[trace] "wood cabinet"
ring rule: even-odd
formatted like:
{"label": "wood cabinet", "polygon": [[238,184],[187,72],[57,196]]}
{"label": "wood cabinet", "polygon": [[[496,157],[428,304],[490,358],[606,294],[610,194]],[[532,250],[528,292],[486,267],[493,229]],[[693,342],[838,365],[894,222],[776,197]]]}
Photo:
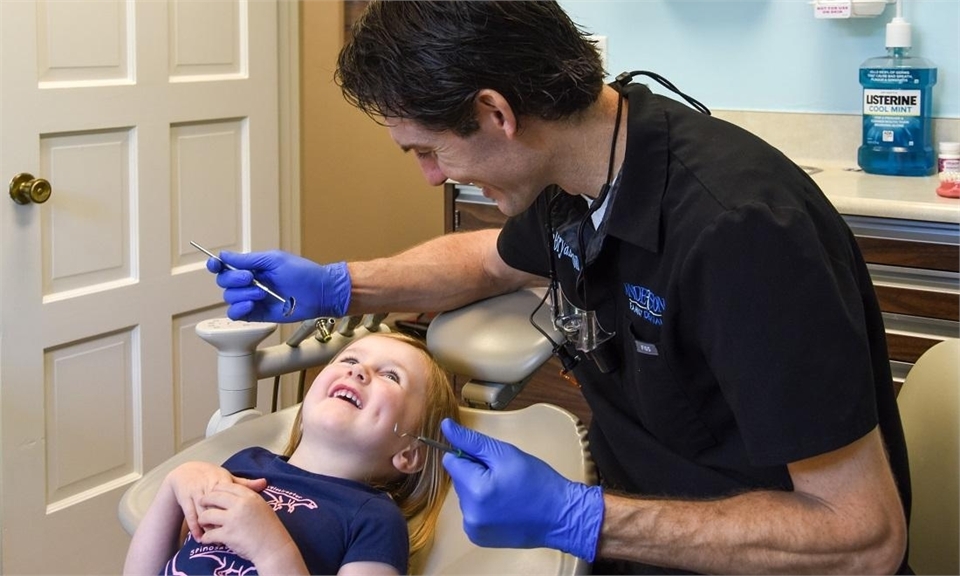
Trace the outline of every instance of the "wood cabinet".
{"label": "wood cabinet", "polygon": [[888,349],[897,389],[915,361],[929,348],[947,338],[957,338],[960,333],[960,225],[956,224],[848,215],[845,219],[855,235],[869,269],[884,317]]}
{"label": "wood cabinet", "polygon": [[[853,231],[869,268],[883,313],[895,386],[898,391],[908,371],[923,352],[942,340],[960,336],[960,225],[956,224],[853,215],[843,215]],[[447,183],[445,190],[446,232],[501,227],[505,217],[474,187]],[[515,409],[540,400],[561,405],[588,422],[590,412],[577,389],[559,375],[559,362],[551,359],[510,406]]]}

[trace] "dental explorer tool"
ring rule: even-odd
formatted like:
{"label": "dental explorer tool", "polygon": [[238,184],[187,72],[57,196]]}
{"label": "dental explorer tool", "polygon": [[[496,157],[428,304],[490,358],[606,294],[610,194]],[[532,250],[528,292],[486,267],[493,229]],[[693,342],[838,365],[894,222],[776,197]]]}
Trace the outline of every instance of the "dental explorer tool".
{"label": "dental explorer tool", "polygon": [[[272,297],[284,304],[283,311],[283,316],[288,316],[293,313],[297,301],[292,296],[288,299],[281,296],[263,284],[254,277],[251,283],[265,292]],[[190,244],[205,254],[221,263],[227,270],[238,271],[237,268],[225,262],[216,255],[193,241],[190,241]]]}
{"label": "dental explorer tool", "polygon": [[458,448],[453,447],[423,436],[407,433],[400,433],[398,429],[400,423],[396,423],[394,429],[394,434],[401,438],[406,437],[412,438],[428,446],[443,452],[454,454],[456,457],[468,459],[479,464],[483,464],[480,460],[473,456],[464,452]]}

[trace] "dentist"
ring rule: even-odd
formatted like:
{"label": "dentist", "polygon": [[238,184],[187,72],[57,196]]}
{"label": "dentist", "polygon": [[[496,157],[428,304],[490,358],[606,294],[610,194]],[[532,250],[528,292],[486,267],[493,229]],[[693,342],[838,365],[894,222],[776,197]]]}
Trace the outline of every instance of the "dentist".
{"label": "dentist", "polygon": [[[233,318],[278,321],[395,310],[445,310],[532,284],[551,282],[571,303],[594,314],[601,338],[594,349],[563,343],[593,414],[588,440],[603,483],[595,488],[568,481],[545,464],[513,447],[448,422],[442,428],[449,441],[481,462],[446,457],[470,538],[484,546],[557,548],[594,562],[601,573],[909,573],[906,555],[910,492],[907,456],[891,379],[881,316],[868,273],[852,234],[814,182],[780,152],[748,132],[709,116],[698,102],[678,92],[690,105],[653,93],[627,73],[607,85],[596,47],[554,1],[373,1],[340,54],[337,77],[346,98],[387,128],[399,147],[414,156],[429,183],[440,185],[448,179],[475,183],[509,218],[502,230],[445,235],[387,259],[322,265],[280,251],[220,255],[236,272],[210,261]],[[252,281],[252,272],[280,293],[297,297],[297,315],[288,318]]]}

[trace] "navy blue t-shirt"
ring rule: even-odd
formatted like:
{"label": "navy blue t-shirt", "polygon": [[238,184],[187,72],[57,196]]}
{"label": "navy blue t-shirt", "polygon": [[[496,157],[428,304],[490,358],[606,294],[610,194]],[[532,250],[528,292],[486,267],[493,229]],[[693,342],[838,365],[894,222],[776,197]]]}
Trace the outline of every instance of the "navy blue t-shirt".
{"label": "navy blue t-shirt", "polygon": [[[407,525],[397,505],[384,493],[359,482],[311,473],[289,464],[284,457],[278,456],[262,448],[255,447],[243,450],[226,461],[223,466],[236,476],[250,479],[267,478],[268,485],[260,494],[271,506],[297,545],[311,574],[336,574],[342,565],[360,561],[385,563],[393,566],[400,574],[407,571],[409,552]],[[257,573],[252,563],[236,554],[226,546],[201,544],[188,535],[183,547],[165,566],[163,574],[211,574],[228,570],[232,573],[250,575]]]}

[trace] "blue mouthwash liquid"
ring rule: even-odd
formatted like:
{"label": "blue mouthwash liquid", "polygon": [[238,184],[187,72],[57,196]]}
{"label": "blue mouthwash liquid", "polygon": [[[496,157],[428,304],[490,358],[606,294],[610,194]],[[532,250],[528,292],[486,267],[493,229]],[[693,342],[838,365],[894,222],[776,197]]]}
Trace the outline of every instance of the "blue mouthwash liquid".
{"label": "blue mouthwash liquid", "polygon": [[865,172],[884,175],[923,176],[936,174],[936,155],[933,145],[932,120],[932,89],[937,80],[937,69],[932,63],[922,58],[908,56],[908,47],[887,47],[887,56],[868,59],[860,68],[859,77],[863,90],[863,132],[862,145],[858,151],[858,164]]}

